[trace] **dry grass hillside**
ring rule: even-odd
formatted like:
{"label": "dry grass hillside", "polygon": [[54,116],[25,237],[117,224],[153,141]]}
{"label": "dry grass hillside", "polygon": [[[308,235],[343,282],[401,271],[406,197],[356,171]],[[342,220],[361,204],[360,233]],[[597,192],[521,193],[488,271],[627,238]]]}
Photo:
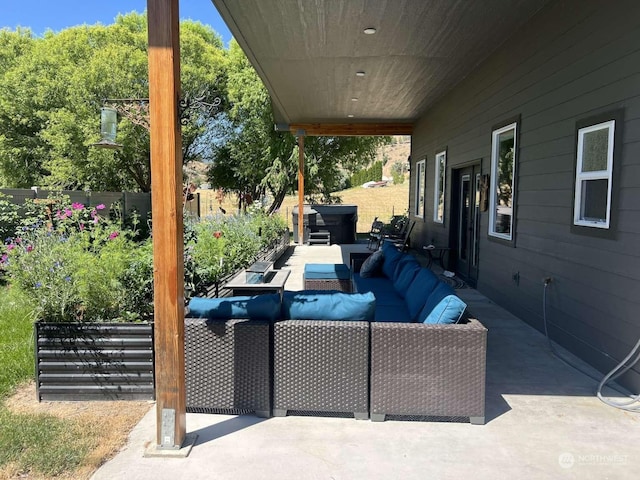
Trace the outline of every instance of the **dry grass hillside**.
{"label": "dry grass hillside", "polygon": [[407,164],[411,146],[410,137],[406,136],[395,136],[391,144],[382,146],[378,151],[376,159],[383,161],[383,176],[391,178],[391,168],[394,163],[400,163]]}

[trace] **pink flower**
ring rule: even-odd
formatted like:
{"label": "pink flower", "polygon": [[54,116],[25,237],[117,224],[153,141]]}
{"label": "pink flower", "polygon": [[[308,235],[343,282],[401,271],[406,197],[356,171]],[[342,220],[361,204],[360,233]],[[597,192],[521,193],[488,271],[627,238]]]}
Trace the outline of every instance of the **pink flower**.
{"label": "pink flower", "polygon": [[6,263],[8,259],[8,255],[7,254],[3,254],[1,258],[0,256],[0,263]]}
{"label": "pink flower", "polygon": [[106,208],[104,204],[100,204],[95,207],[96,210],[102,210]]}
{"label": "pink flower", "polygon": [[93,223],[96,224],[99,222],[99,218],[97,216],[93,218]]}
{"label": "pink flower", "polygon": [[34,248],[33,245],[29,245],[26,247],[26,251],[29,252],[33,251]]}
{"label": "pink flower", "polygon": [[66,216],[67,217],[71,217],[73,212],[72,211],[72,210],[67,208],[67,209],[64,210],[64,212]]}
{"label": "pink flower", "polygon": [[62,220],[63,219],[67,218],[67,211],[61,212],[59,209],[56,214],[57,217]]}
{"label": "pink flower", "polygon": [[14,249],[15,248],[15,244],[10,244],[8,245],[7,246],[7,250],[10,251]]}
{"label": "pink flower", "polygon": [[213,236],[217,239],[218,239],[222,236],[222,232],[221,231],[217,231],[213,233]]}
{"label": "pink flower", "polygon": [[115,231],[111,233],[108,238],[110,239],[108,240],[112,240],[118,237],[119,235],[120,234],[116,231]]}
{"label": "pink flower", "polygon": [[84,209],[84,205],[80,203],[76,202],[75,201],[72,205],[73,210],[80,210]]}
{"label": "pink flower", "polygon": [[16,243],[19,244],[23,241],[22,240],[20,237],[17,237],[15,240]]}
{"label": "pink flower", "polygon": [[84,223],[80,223],[79,226],[79,230],[82,231],[86,228],[85,227]]}

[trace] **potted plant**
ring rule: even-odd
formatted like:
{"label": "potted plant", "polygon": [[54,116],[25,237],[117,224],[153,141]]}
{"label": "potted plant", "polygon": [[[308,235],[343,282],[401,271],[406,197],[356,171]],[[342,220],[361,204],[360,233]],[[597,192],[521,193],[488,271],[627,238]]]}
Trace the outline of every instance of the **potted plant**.
{"label": "potted plant", "polygon": [[0,262],[11,283],[28,292],[34,298],[39,319],[35,325],[36,382],[39,400],[134,399],[154,399],[153,306],[152,294],[153,284],[152,249],[149,241],[135,242],[135,230],[121,228],[121,222],[111,220],[104,204],[90,208],[78,203],[70,204],[63,199],[54,199],[41,205],[31,204],[27,209],[26,217],[14,236],[7,239]]}

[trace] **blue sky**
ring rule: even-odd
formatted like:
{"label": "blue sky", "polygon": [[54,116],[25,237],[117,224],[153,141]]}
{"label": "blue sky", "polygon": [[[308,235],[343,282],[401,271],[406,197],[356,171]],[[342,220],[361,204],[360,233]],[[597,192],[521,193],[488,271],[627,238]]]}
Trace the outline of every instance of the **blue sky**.
{"label": "blue sky", "polygon": [[[111,24],[119,13],[127,13],[132,11],[143,12],[146,8],[147,0],[0,0],[0,28],[7,27],[14,30],[17,26],[28,27],[37,35],[41,35],[48,29],[58,31],[76,25],[101,23],[106,24]],[[181,18],[196,20],[209,25],[222,36],[224,43],[228,45],[231,34],[219,15],[211,0],[181,0],[179,6]]]}

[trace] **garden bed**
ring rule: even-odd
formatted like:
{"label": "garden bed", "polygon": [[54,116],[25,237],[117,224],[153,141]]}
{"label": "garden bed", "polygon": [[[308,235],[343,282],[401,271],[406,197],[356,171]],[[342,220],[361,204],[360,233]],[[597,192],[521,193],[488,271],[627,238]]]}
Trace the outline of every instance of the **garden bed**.
{"label": "garden bed", "polygon": [[49,323],[38,321],[35,325],[36,379],[36,392],[39,401],[73,400],[150,400],[155,399],[153,329],[153,323],[112,323],[108,324],[72,323]]}

